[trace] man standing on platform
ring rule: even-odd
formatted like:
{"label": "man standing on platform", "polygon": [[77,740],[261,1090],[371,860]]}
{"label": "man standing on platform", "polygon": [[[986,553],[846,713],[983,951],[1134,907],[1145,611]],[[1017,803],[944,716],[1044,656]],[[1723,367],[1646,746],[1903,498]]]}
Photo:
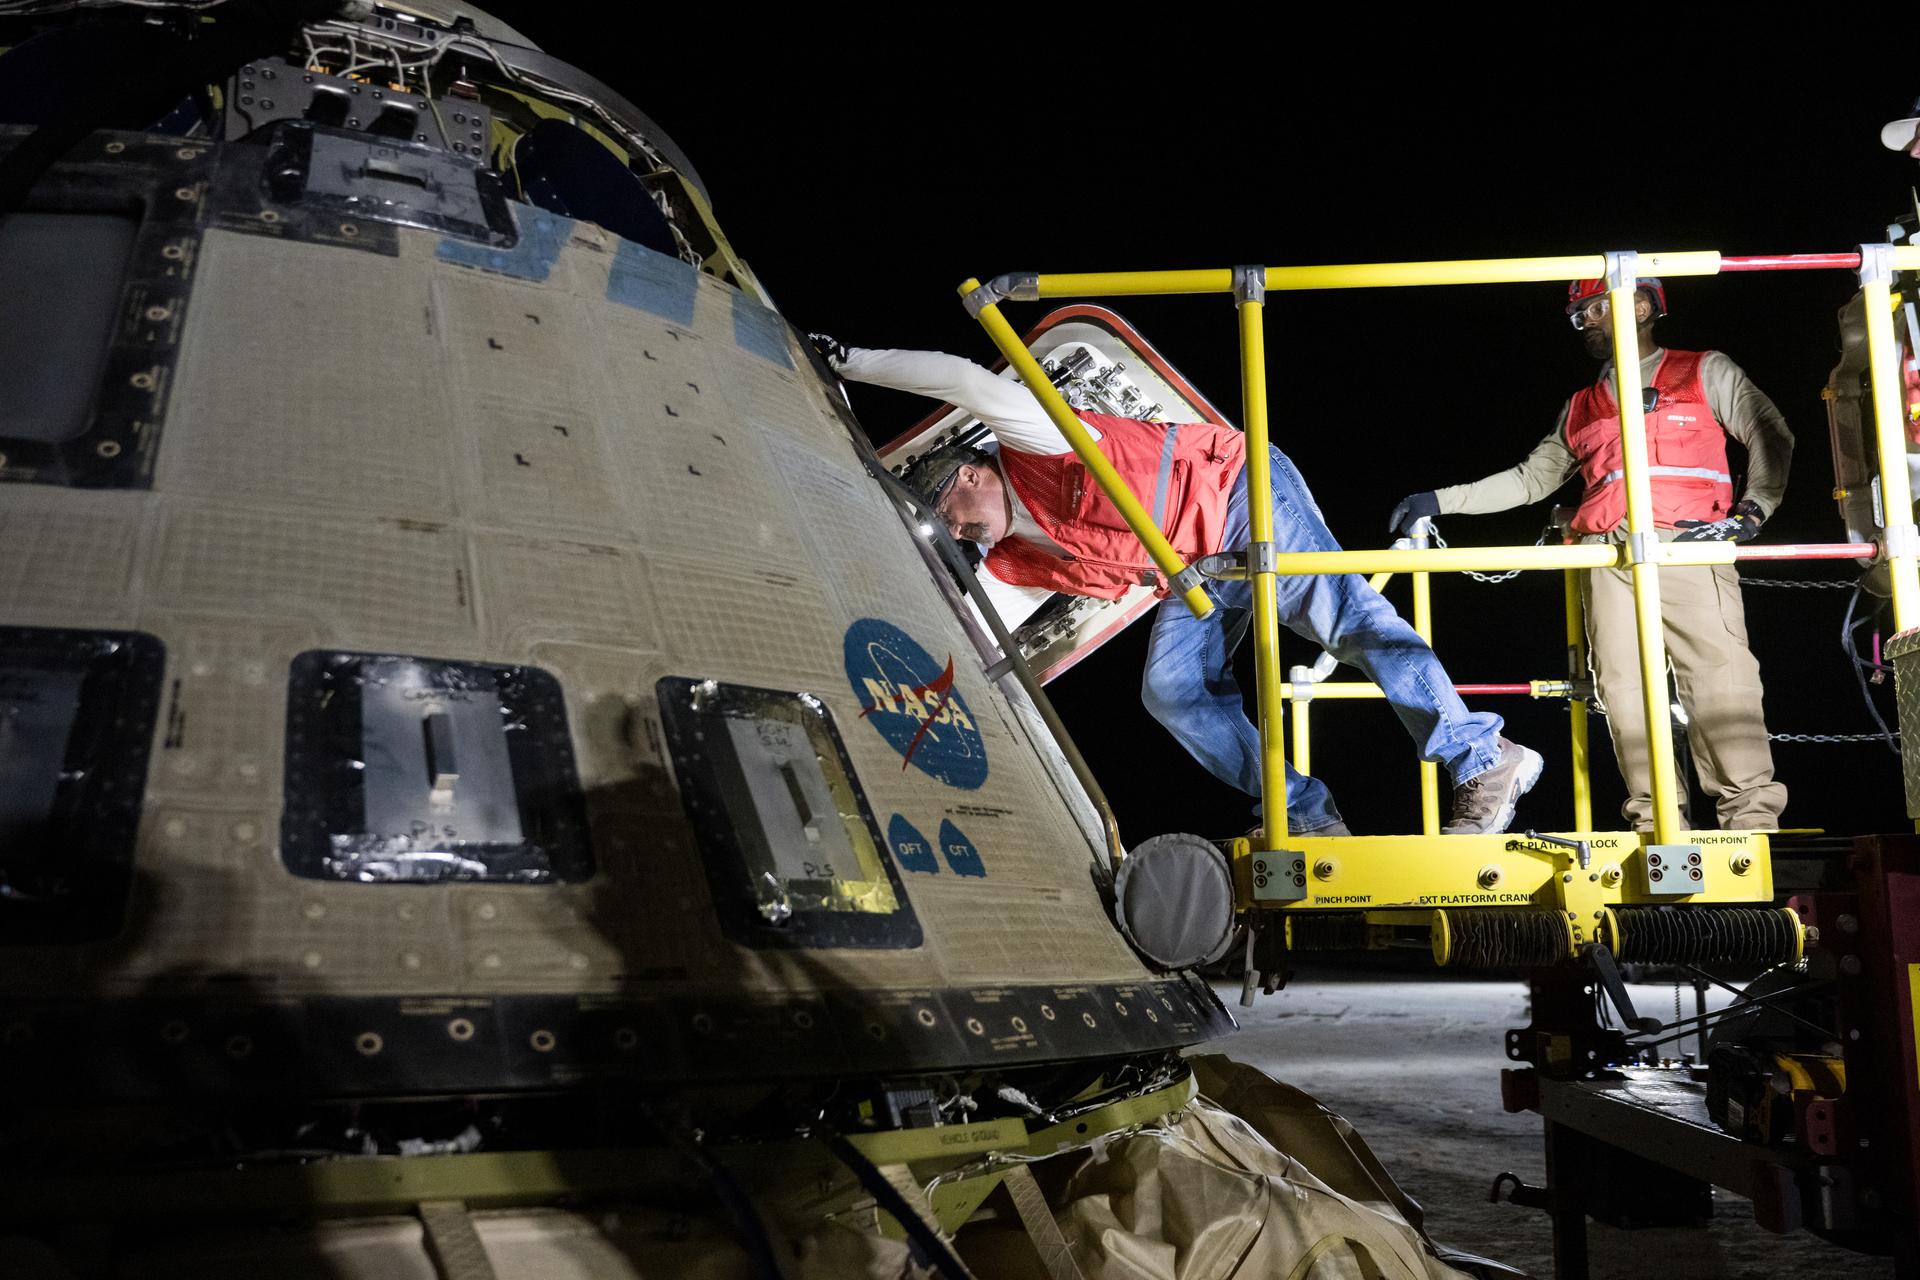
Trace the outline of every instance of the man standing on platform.
{"label": "man standing on platform", "polygon": [[[1641,361],[1648,457],[1655,523],[1662,541],[1752,540],[1782,499],[1794,443],[1780,411],[1734,362],[1722,353],[1665,350],[1654,343],[1653,323],[1667,311],[1664,289],[1658,278],[1639,278],[1633,316]],[[1663,567],[1659,579],[1664,632],[1701,786],[1715,801],[1720,826],[1730,830],[1777,830],[1787,791],[1774,777],[1758,664],[1750,651],[1737,571],[1728,565]],[[1612,362],[1613,323],[1605,280],[1582,280],[1570,285],[1566,312],[1592,356],[1604,362],[1596,382],[1571,397],[1552,432],[1517,466],[1470,483],[1412,495],[1396,506],[1389,527],[1405,533],[1422,516],[1493,513],[1544,499],[1578,471],[1586,486],[1571,527],[1584,543],[1624,541],[1625,488]],[[1653,829],[1646,723],[1630,570],[1610,567],[1585,573],[1585,601],[1592,668],[1629,795],[1622,812],[1639,832]],[[1736,502],[1725,446],[1728,435],[1746,448],[1749,463],[1744,491]]]}

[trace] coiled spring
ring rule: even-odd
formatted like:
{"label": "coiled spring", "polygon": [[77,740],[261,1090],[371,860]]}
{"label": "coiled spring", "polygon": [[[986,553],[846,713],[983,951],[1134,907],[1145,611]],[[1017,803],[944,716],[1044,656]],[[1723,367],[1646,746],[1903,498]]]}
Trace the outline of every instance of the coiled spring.
{"label": "coiled spring", "polygon": [[1805,930],[1792,910],[1771,908],[1648,906],[1615,908],[1613,949],[1620,962],[1713,965],[1756,965],[1782,963],[1800,958]]}
{"label": "coiled spring", "polygon": [[1565,960],[1571,955],[1571,935],[1565,918],[1559,912],[1529,909],[1467,909],[1436,912],[1433,927],[1435,960],[1439,965],[1460,968],[1545,967]]}
{"label": "coiled spring", "polygon": [[1363,912],[1343,912],[1339,913],[1300,913],[1287,920],[1289,947],[1297,951],[1345,951],[1366,950],[1369,945],[1369,928]]}

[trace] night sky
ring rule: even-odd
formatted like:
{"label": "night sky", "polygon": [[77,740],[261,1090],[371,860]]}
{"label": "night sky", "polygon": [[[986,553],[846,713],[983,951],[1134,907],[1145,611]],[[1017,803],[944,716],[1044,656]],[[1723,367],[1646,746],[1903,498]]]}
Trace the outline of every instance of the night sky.
{"label": "night sky", "polygon": [[[837,43],[851,15],[829,10],[787,50],[763,42],[719,60],[730,33],[709,29],[715,59],[668,58],[654,41],[623,43],[561,9],[494,7],[547,49],[612,83],[667,130],[701,170],[722,225],[796,327],[829,331],[851,345],[940,348],[988,363],[996,354],[954,296],[961,279],[1019,269],[1065,271],[1518,256],[1627,248],[1758,253],[1837,251],[1871,240],[1909,203],[1920,165],[1878,146],[1878,131],[1920,85],[1848,73],[1713,40],[1665,40],[1666,54],[1630,53],[1624,119],[1602,123],[1599,44],[1494,60],[1457,56],[1408,36],[1337,63],[1305,49],[1214,47],[1189,75],[1139,70],[1143,47],[1063,45],[1025,54],[1005,40],[880,50]],[[1551,426],[1562,401],[1597,372],[1563,317],[1564,286],[1537,284],[1270,295],[1267,321],[1274,439],[1300,466],[1343,546],[1384,547],[1387,514],[1402,494],[1473,479],[1519,461]],[[1677,279],[1658,335],[1666,346],[1727,351],[1781,407],[1798,437],[1793,480],[1765,541],[1840,541],[1821,391],[1838,348],[1833,314],[1856,288],[1847,272]],[[1114,801],[1129,844],[1170,828],[1223,836],[1249,825],[1248,801],[1211,778],[1141,711],[1137,689],[1148,630],[1144,620],[1049,689]],[[1838,642],[1847,593],[1747,588],[1748,615],[1774,732],[1847,733],[1873,728]],[[1457,681],[1513,681],[1564,675],[1560,575],[1538,572],[1501,586],[1435,579],[1436,649]],[[1412,744],[1383,704],[1343,703],[1316,714],[1314,761],[1357,833],[1418,829]],[[1787,824],[1850,832],[1905,829],[1897,760],[1881,745],[1775,745],[1778,774],[1791,790]],[[1196,385],[1238,420],[1238,359],[1228,298],[1111,301]],[[1513,736],[1543,750],[1548,771],[1520,810],[1519,825],[1564,826],[1570,818],[1565,704],[1495,698]],[[1548,504],[1440,524],[1453,545],[1532,543],[1546,521]],[[932,407],[912,397],[857,386],[853,403],[874,439],[888,440]],[[1622,794],[1599,720],[1595,720],[1596,820],[1604,830]],[[1747,566],[1759,577],[1839,578],[1850,564]],[[1050,303],[1009,306],[1016,328],[1030,327]],[[1316,650],[1289,636],[1284,662],[1308,661]],[[1891,685],[1876,692],[1891,723]],[[1407,611],[1403,583],[1387,593]]]}

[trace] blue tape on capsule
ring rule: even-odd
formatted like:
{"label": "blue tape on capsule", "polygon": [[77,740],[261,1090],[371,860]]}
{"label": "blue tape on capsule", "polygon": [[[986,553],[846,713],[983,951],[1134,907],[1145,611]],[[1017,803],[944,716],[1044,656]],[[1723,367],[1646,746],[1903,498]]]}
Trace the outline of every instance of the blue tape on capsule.
{"label": "blue tape on capsule", "polygon": [[692,265],[630,241],[621,240],[610,267],[606,299],[617,304],[644,311],[685,326],[692,326],[699,283],[699,271]]}
{"label": "blue tape on capsule", "polygon": [[782,317],[742,291],[733,295],[732,312],[736,345],[786,369],[794,368],[789,350],[787,326]]}
{"label": "blue tape on capsule", "polygon": [[546,280],[572,233],[575,220],[530,206],[513,205],[519,238],[511,248],[501,249],[451,237],[443,237],[437,246],[436,256],[443,261],[537,282]]}

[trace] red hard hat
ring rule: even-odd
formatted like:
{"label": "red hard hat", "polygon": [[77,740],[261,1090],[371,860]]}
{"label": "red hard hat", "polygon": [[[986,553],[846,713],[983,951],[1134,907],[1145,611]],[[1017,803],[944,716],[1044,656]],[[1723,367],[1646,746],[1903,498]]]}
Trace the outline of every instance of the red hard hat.
{"label": "red hard hat", "polygon": [[[1570,282],[1566,312],[1570,316],[1583,304],[1595,297],[1605,295],[1609,290],[1607,281],[1603,279],[1587,279]],[[1639,277],[1636,282],[1637,287],[1650,290],[1654,299],[1656,316],[1668,314],[1663,284],[1657,277]]]}

